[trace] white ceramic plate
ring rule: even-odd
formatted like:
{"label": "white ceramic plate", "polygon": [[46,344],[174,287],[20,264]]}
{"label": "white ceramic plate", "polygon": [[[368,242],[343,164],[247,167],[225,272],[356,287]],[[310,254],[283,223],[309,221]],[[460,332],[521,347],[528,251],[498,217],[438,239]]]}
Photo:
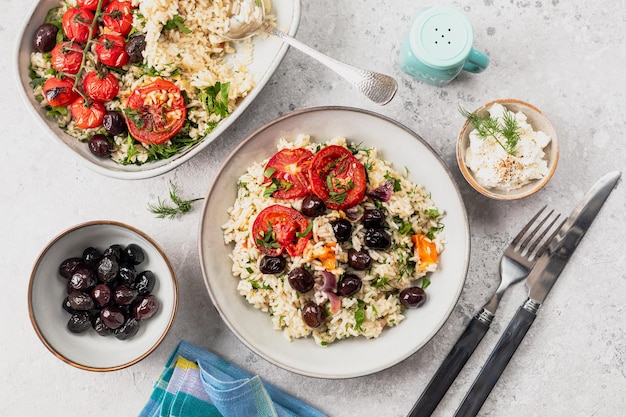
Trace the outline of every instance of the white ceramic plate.
{"label": "white ceramic plate", "polygon": [[[54,238],[41,253],[34,266],[30,281],[28,300],[30,318],[37,334],[46,347],[58,358],[78,368],[94,371],[111,371],[127,367],[148,356],[161,342],[171,326],[177,311],[177,282],[172,268],[163,250],[148,236],[136,229],[118,222],[108,221],[93,221],[75,226],[63,232]],[[92,246],[102,250],[113,244],[120,244],[124,246],[134,242],[144,250],[145,260],[137,266],[137,271],[151,270],[156,276],[157,280],[152,292],[157,298],[160,304],[158,312],[151,318],[142,323],[138,333],[130,339],[122,341],[112,336],[104,337],[99,335],[91,329],[79,334],[71,334],[66,326],[70,316],[61,306],[66,295],[66,280],[59,275],[58,268],[62,261],[73,256],[81,256],[85,248]]]}
{"label": "white ceramic plate", "polygon": [[[123,179],[137,179],[153,177],[169,171],[179,166],[195,156],[233,124],[258,95],[281,62],[287,50],[287,45],[278,39],[270,36],[260,35],[254,38],[255,51],[253,60],[249,67],[256,80],[256,87],[240,103],[230,116],[224,120],[204,140],[193,147],[168,159],[138,166],[132,165],[125,166],[116,164],[107,158],[99,158],[91,154],[86,145],[67,134],[53,121],[45,118],[45,111],[33,97],[29,75],[30,54],[33,50],[32,37],[37,28],[43,21],[49,9],[58,5],[59,0],[39,0],[33,4],[21,29],[16,50],[15,66],[19,95],[38,123],[53,141],[63,146],[72,155],[97,172],[111,177]],[[276,27],[294,36],[300,20],[300,2],[296,0],[272,0],[271,14],[276,16]]]}
{"label": "white ceramic plate", "polygon": [[[410,130],[387,118],[364,110],[340,107],[320,107],[293,112],[273,121],[254,132],[233,151],[220,170],[205,199],[199,234],[200,259],[206,285],[213,302],[225,322],[244,344],[267,360],[290,371],[309,376],[327,378],[345,378],[365,375],[385,369],[403,360],[418,350],[436,334],[451,313],[463,288],[469,260],[469,229],[465,209],[456,185],[443,162],[427,143]],[[227,210],[233,203],[236,197],[238,179],[253,162],[269,158],[275,151],[279,137],[293,138],[300,133],[309,134],[315,142],[324,142],[338,136],[346,137],[351,142],[376,147],[381,158],[391,161],[397,170],[409,169],[411,179],[425,186],[437,206],[446,211],[444,233],[448,243],[440,258],[440,270],[432,275],[431,284],[428,289],[429,301],[418,309],[408,311],[405,320],[397,327],[386,329],[379,338],[369,340],[362,337],[338,341],[326,347],[318,347],[311,338],[288,342],[281,332],[274,330],[267,315],[249,304],[236,290],[238,280],[231,272],[232,263],[228,257],[233,247],[224,244],[221,226],[228,220]]]}

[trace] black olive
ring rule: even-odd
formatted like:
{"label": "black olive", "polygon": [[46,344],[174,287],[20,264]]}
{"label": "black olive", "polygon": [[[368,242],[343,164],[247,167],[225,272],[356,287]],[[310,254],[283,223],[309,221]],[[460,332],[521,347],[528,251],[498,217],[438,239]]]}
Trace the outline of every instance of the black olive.
{"label": "black olive", "polygon": [[326,207],[322,199],[315,195],[312,194],[305,196],[302,202],[301,211],[304,215],[311,217],[315,217],[323,215],[326,209]]}
{"label": "black olive", "polygon": [[33,38],[33,45],[36,51],[41,52],[50,52],[56,45],[56,39],[58,31],[58,27],[52,24],[48,23],[44,23],[38,27]]}
{"label": "black olive", "polygon": [[364,237],[365,244],[368,248],[380,250],[384,250],[388,249],[391,245],[391,238],[388,233],[383,230],[379,229],[368,229],[365,234],[365,239]]}
{"label": "black olive", "polygon": [[137,320],[147,320],[154,316],[157,312],[159,308],[159,304],[158,301],[154,295],[150,295],[140,298],[131,308],[131,313],[133,318]]}
{"label": "black olive", "polygon": [[259,268],[262,273],[267,274],[277,274],[281,273],[284,269],[286,265],[286,260],[281,256],[265,256],[261,259]]}
{"label": "black olive", "polygon": [[120,340],[126,340],[136,335],[140,327],[139,322],[133,318],[129,318],[125,323],[114,332],[116,338]]}
{"label": "black olive", "polygon": [[72,315],[69,320],[67,325],[68,330],[73,333],[81,333],[85,331],[91,327],[91,320],[89,314],[86,312],[79,312]]}
{"label": "black olive", "polygon": [[92,247],[89,247],[84,250],[83,255],[83,260],[88,267],[91,268],[95,268],[99,262],[102,257],[102,256],[101,252],[97,249]]}
{"label": "black olive", "polygon": [[88,147],[91,153],[99,157],[106,157],[110,156],[113,150],[113,147],[109,141],[104,135],[100,134],[95,134],[88,140]]}
{"label": "black olive", "polygon": [[138,295],[138,291],[125,285],[119,285],[114,289],[113,294],[113,298],[116,304],[123,306],[130,305],[136,299]]}
{"label": "black olive", "polygon": [[68,295],[69,303],[71,308],[77,311],[86,311],[90,310],[94,308],[94,302],[91,296],[85,292],[77,291],[73,291]]}
{"label": "black olive", "polygon": [[107,133],[113,136],[121,135],[127,131],[127,125],[124,116],[118,111],[110,110],[105,113],[102,124]]}
{"label": "black olive", "polygon": [[103,322],[108,328],[112,329],[116,329],[120,327],[124,324],[126,317],[123,310],[121,308],[114,306],[106,306],[100,311],[100,316]]}
{"label": "black olive", "polygon": [[290,271],[287,277],[290,285],[293,289],[301,293],[304,293],[312,289],[314,285],[314,278],[312,274],[307,270],[299,267],[294,269]]}
{"label": "black olive", "polygon": [[365,228],[370,229],[374,228],[379,229],[384,227],[385,221],[385,215],[381,210],[377,209],[369,209],[364,211],[363,216],[361,220]]}
{"label": "black olive", "polygon": [[129,63],[138,63],[143,62],[144,57],[142,53],[144,50],[146,45],[145,36],[143,35],[138,35],[130,38],[125,45],[125,51],[129,57]]}
{"label": "black olive", "polygon": [[66,311],[71,314],[73,314],[77,312],[74,308],[73,309],[69,300],[69,297],[66,297],[63,301],[62,308]]}
{"label": "black olive", "polygon": [[115,244],[110,246],[103,252],[103,256],[110,256],[114,257],[118,262],[121,258],[123,249],[121,245]]}
{"label": "black olive", "polygon": [[309,327],[314,328],[318,328],[323,324],[326,319],[326,314],[325,309],[313,302],[307,302],[302,309],[302,316],[303,320]]}
{"label": "black olive", "polygon": [[131,244],[125,247],[123,256],[124,260],[133,264],[138,265],[144,261],[145,257],[143,250],[136,244]]}
{"label": "black olive", "polygon": [[100,307],[103,307],[109,304],[112,299],[112,294],[111,290],[109,286],[105,284],[97,284],[91,292],[91,296],[96,304]]}
{"label": "black olive", "polygon": [[138,291],[139,295],[146,295],[152,292],[154,288],[156,280],[155,274],[151,270],[147,270],[140,273],[137,277],[135,281],[134,288]]}
{"label": "black olive", "polygon": [[100,316],[98,314],[92,321],[92,327],[96,332],[98,335],[103,336],[108,336],[114,333],[113,332],[113,331],[105,325]]}
{"label": "black olive", "polygon": [[331,222],[332,227],[336,238],[337,242],[345,242],[349,240],[351,236],[352,231],[352,227],[351,223],[347,220],[343,219],[338,219]]}
{"label": "black olive", "polygon": [[117,276],[120,282],[129,286],[134,284],[136,280],[136,271],[134,265],[123,264],[119,267],[118,276]]}
{"label": "black olive", "polygon": [[348,250],[348,265],[353,268],[357,270],[365,270],[369,269],[371,265],[372,259],[369,253],[365,248],[360,251],[355,250],[357,249],[352,248]]}
{"label": "black olive", "polygon": [[82,259],[77,257],[73,257],[67,259],[63,261],[59,267],[59,272],[61,276],[67,279],[71,278],[71,277],[82,264]]}
{"label": "black olive", "polygon": [[119,267],[118,261],[112,256],[104,256],[99,262],[96,270],[99,281],[106,283],[113,281],[116,277],[118,275]]}
{"label": "black olive", "polygon": [[421,288],[417,287],[410,287],[401,291],[399,295],[399,299],[402,305],[411,308],[415,308],[419,307],[425,303],[427,298],[425,291]]}
{"label": "black olive", "polygon": [[70,278],[68,282],[67,287],[71,289],[80,291],[89,289],[96,285],[96,278],[92,270],[87,268],[82,267],[78,268]]}
{"label": "black olive", "polygon": [[362,280],[357,275],[351,274],[346,274],[338,283],[336,291],[337,295],[346,297],[354,294],[360,290],[362,286]]}

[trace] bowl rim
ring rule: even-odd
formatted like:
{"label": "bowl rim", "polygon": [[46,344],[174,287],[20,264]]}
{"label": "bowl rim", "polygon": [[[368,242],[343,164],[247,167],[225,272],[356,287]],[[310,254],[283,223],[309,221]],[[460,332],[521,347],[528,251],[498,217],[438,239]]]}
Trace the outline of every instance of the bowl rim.
{"label": "bowl rim", "polygon": [[513,104],[530,109],[543,118],[547,125],[551,127],[555,134],[551,135],[551,144],[550,142],[552,156],[548,163],[552,162],[549,166],[549,171],[544,177],[532,183],[532,187],[528,187],[524,190],[516,193],[508,194],[488,189],[479,184],[465,163],[464,158],[465,150],[462,145],[466,142],[465,138],[469,136],[470,128],[470,121],[466,119],[459,132],[456,144],[456,154],[457,164],[464,178],[474,190],[485,196],[496,200],[511,201],[525,198],[535,193],[541,189],[549,182],[556,170],[559,159],[559,141],[555,130],[549,118],[540,109],[533,105],[520,99],[507,98],[493,100],[482,105],[476,108],[473,112],[480,112],[485,111],[494,104]]}
{"label": "bowl rim", "polygon": [[[178,282],[173,268],[169,260],[161,246],[149,236],[140,230],[134,227],[124,223],[112,220],[92,220],[75,225],[65,229],[52,238],[40,252],[32,268],[29,280],[28,291],[28,307],[29,317],[34,330],[40,340],[44,345],[55,357],[72,366],[84,370],[98,372],[107,372],[119,370],[130,366],[141,361],[154,351],[161,343],[164,339],[169,331],[176,317],[178,308]],[[76,362],[60,353],[45,337],[38,324],[36,319],[32,301],[32,294],[34,285],[34,281],[40,264],[46,254],[52,246],[65,236],[75,231],[88,227],[101,225],[108,226],[114,226],[126,229],[140,236],[148,241],[160,255],[166,264],[172,279],[173,289],[173,307],[167,324],[161,335],[149,349],[134,359],[125,363],[119,365],[106,367],[98,367],[81,364]]]}

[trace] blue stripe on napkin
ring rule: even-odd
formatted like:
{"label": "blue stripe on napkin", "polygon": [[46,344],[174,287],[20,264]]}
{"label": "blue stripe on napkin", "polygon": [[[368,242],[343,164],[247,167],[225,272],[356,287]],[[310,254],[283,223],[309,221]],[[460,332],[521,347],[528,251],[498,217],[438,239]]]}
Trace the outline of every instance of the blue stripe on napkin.
{"label": "blue stripe on napkin", "polygon": [[163,371],[154,386],[151,396],[138,417],[315,417],[327,417],[326,415],[278,388],[261,380],[259,376],[252,375],[214,354],[185,341],[181,341],[168,360]]}

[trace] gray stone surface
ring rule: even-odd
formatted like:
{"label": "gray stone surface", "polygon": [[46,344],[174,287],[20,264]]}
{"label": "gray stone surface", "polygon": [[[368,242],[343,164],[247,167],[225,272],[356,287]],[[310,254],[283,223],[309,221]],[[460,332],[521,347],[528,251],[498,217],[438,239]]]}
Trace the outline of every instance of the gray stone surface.
{"label": "gray stone surface", "polygon": [[[172,348],[183,338],[207,348],[335,416],[405,416],[472,315],[496,288],[498,259],[502,250],[528,216],[545,203],[568,214],[592,183],[606,171],[625,168],[626,134],[624,66],[626,62],[626,1],[440,1],[463,11],[475,26],[476,46],[491,57],[491,66],[481,75],[463,74],[448,87],[431,87],[402,74],[396,60],[406,30],[418,7],[431,4],[406,0],[373,0],[303,1],[298,39],[342,61],[393,75],[400,82],[397,96],[384,108],[368,102],[334,73],[294,49],[290,50],[264,91],[236,124],[188,164],[157,178],[128,182],[102,177],[70,159],[35,124],[16,97],[13,61],[16,34],[31,2],[4,0],[0,21],[0,60],[3,145],[0,155],[0,221],[2,280],[0,317],[0,416],[65,415],[137,415]],[[408,126],[427,140],[449,165],[463,194],[472,232],[470,269],[459,303],[442,329],[423,349],[396,366],[373,375],[347,380],[320,380],[297,375],[274,366],[250,351],[223,325],[206,292],[199,265],[197,243],[199,208],[176,220],[156,220],[146,209],[147,203],[167,194],[169,181],[178,184],[185,196],[203,196],[222,159],[241,139],[260,125],[292,110],[325,105],[348,105],[376,111]],[[26,301],[30,270],[41,248],[62,229],[91,219],[113,219],[137,226],[160,242],[172,260],[179,279],[180,307],[174,326],[160,347],[142,362],[125,370],[102,374],[77,370],[59,361],[42,346],[30,324]],[[540,311],[540,315],[481,411],[483,417],[536,415],[558,417],[580,416],[615,417],[626,411],[626,320],[626,270],[623,243],[626,231],[624,186],[620,183]],[[525,100],[542,109],[551,119],[559,135],[561,147],[559,167],[547,187],[532,197],[516,202],[493,202],[472,191],[462,178],[454,158],[455,140],[463,121],[457,106],[472,108],[493,99],[510,97]],[[525,295],[521,284],[505,295],[497,321],[434,415],[451,416]]]}

